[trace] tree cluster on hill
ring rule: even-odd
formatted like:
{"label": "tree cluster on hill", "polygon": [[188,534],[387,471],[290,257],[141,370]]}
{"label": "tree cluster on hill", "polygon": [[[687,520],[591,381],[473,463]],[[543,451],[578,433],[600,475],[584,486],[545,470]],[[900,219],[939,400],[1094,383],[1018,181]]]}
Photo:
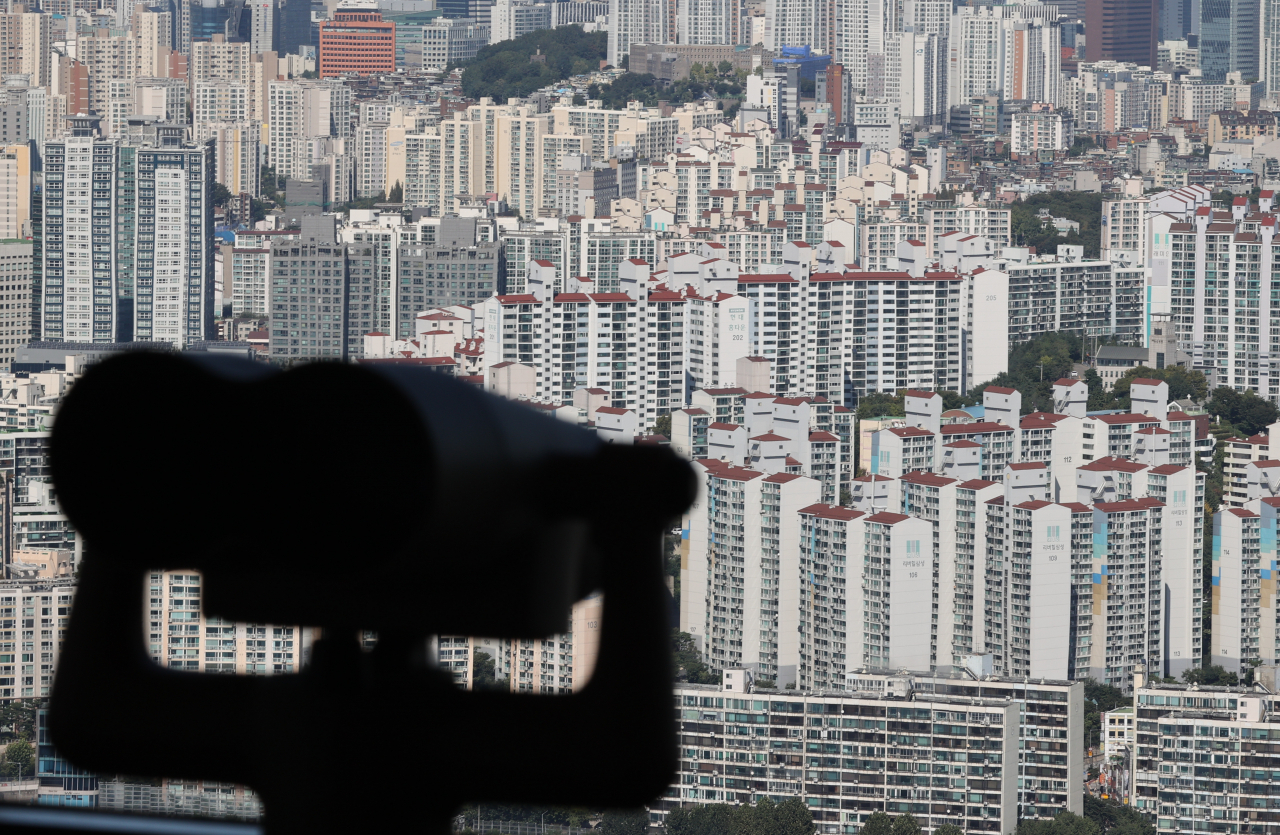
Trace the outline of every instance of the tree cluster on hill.
{"label": "tree cluster on hill", "polygon": [[1174,366],[1161,369],[1140,366],[1129,370],[1114,382],[1111,388],[1107,389],[1101,378],[1093,368],[1088,369],[1081,379],[1089,388],[1088,410],[1092,411],[1113,410],[1127,411],[1131,408],[1130,389],[1133,380],[1142,378],[1162,380],[1168,384],[1170,401],[1189,399],[1202,403],[1208,398],[1208,382],[1204,374],[1197,370]]}
{"label": "tree cluster on hill", "polygon": [[1014,344],[1010,350],[1007,371],[976,387],[968,393],[981,402],[982,392],[989,386],[1013,388],[1022,393],[1022,414],[1028,414],[1034,411],[1053,411],[1053,385],[1057,380],[1069,377],[1074,364],[1081,358],[1082,344],[1081,338],[1069,332],[1049,332],[1038,336],[1027,342]]}
{"label": "tree cluster on hill", "polygon": [[776,804],[768,798],[763,798],[753,806],[716,804],[671,810],[667,814],[664,825],[667,835],[812,835],[814,828],[812,814],[800,798],[792,798]]}
{"label": "tree cluster on hill", "polygon": [[745,88],[735,74],[722,79],[713,76],[704,81],[691,78],[674,82],[668,86],[663,86],[654,75],[646,73],[627,73],[606,86],[588,85],[587,99],[600,99],[606,109],[625,109],[629,101],[637,101],[648,107],[655,107],[660,100],[676,105],[697,101],[708,95],[719,98],[741,96]]}
{"label": "tree cluster on hill", "polygon": [[1223,386],[1213,390],[1212,398],[1206,406],[1206,410],[1217,418],[1219,424],[1230,424],[1238,436],[1247,437],[1263,432],[1280,417],[1280,410],[1269,400],[1259,397],[1251,391],[1238,392],[1229,387]]}
{"label": "tree cluster on hill", "polygon": [[[1085,258],[1097,259],[1100,253],[1102,195],[1098,193],[1073,191],[1069,192],[1048,192],[1031,195],[1011,205],[1011,223],[1012,243],[1016,246],[1035,247],[1038,254],[1055,254],[1057,246],[1064,244],[1083,245]],[[1041,221],[1037,215],[1041,208],[1048,209],[1052,217],[1064,217],[1080,224],[1080,231],[1061,236],[1051,224]]]}
{"label": "tree cluster on hill", "polygon": [[[505,103],[510,97],[525,97],[544,87],[563,81],[573,75],[581,75],[595,70],[607,55],[607,32],[586,33],[580,26],[563,26],[548,30],[538,30],[518,38],[489,45],[479,50],[475,58],[466,64],[462,77],[462,92],[470,98],[492,97],[496,102]],[[531,60],[540,50],[543,60]]]}

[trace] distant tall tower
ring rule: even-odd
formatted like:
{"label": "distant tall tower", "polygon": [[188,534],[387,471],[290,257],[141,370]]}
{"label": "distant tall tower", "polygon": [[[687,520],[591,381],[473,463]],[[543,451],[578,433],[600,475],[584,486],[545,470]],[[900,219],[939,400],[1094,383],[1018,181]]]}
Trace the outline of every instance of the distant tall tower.
{"label": "distant tall tower", "polygon": [[1280,0],[1262,0],[1261,13],[1260,68],[1261,79],[1265,82],[1264,97],[1269,98],[1280,97]]}
{"label": "distant tall tower", "polygon": [[1086,0],[1085,32],[1086,33],[1086,61],[1112,60],[1132,62],[1153,68],[1157,66],[1157,0]]}
{"label": "distant tall tower", "polygon": [[1207,81],[1223,81],[1228,72],[1240,72],[1245,80],[1260,78],[1259,51],[1262,39],[1259,35],[1262,4],[1259,0],[1204,0],[1200,5],[1199,65]]}

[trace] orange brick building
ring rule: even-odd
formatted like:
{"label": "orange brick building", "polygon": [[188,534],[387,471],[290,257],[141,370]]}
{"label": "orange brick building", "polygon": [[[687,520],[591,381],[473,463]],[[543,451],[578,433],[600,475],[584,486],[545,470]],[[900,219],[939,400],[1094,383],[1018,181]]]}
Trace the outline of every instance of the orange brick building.
{"label": "orange brick building", "polygon": [[319,74],[321,78],[338,76],[346,72],[364,75],[379,73],[391,73],[395,71],[395,22],[383,21],[380,11],[372,9],[339,9],[335,10],[333,19],[322,22],[319,34]]}

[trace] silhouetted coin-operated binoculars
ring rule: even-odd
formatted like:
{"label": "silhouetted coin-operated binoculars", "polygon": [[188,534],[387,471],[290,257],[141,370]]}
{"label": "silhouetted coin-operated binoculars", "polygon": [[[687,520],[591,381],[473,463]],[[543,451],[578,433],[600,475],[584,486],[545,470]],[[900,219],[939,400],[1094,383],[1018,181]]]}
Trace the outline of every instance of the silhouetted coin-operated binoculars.
{"label": "silhouetted coin-operated binoculars", "polygon": [[[244,783],[262,794],[268,831],[378,831],[410,821],[415,829],[444,833],[455,808],[470,801],[636,807],[661,794],[675,770],[676,752],[665,588],[661,576],[661,534],[694,499],[693,469],[665,447],[604,445],[594,434],[422,367],[315,363],[284,372],[245,361],[136,352],[101,363],[73,387],[58,414],[51,442],[52,472],[60,505],[85,540],[87,554],[51,698],[52,741],[73,764],[97,772]],[[202,571],[204,613],[229,620],[322,627],[309,665],[296,674],[264,677],[213,675],[165,669],[150,661],[143,632],[148,574],[165,568]],[[597,588],[605,593],[598,658],[589,684],[568,697],[462,691],[424,659],[430,634],[540,639],[565,630],[571,605]],[[360,630],[377,631],[375,650],[361,652]]]}

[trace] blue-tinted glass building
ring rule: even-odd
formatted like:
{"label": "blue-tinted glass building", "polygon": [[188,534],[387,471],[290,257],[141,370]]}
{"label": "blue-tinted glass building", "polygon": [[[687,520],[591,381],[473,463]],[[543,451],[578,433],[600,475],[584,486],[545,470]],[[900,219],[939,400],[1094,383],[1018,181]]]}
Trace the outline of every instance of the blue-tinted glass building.
{"label": "blue-tinted glass building", "polygon": [[38,740],[37,753],[37,775],[39,782],[38,805],[80,807],[97,807],[99,793],[97,776],[71,765],[55,750],[49,739],[47,725],[48,710],[40,709],[37,715]]}

